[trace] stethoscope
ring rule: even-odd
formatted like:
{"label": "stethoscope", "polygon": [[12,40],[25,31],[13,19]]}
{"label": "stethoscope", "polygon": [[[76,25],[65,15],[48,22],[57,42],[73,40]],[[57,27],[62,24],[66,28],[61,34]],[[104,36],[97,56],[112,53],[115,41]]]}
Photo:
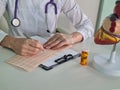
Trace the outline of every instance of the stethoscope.
{"label": "stethoscope", "polygon": [[[47,32],[50,32],[48,25],[48,17],[47,17],[49,5],[52,5],[54,7],[54,11],[56,18],[57,21],[57,12],[58,14],[57,10],[57,6],[55,2],[53,1],[55,0],[50,0],[47,4],[46,2],[45,9],[45,17],[46,21],[45,19],[47,26]],[[15,27],[19,27],[21,23],[20,19],[17,17],[18,4],[18,0],[16,0],[15,3],[14,16],[14,17],[11,21],[11,25]],[[56,22],[54,23],[56,24]],[[55,25],[55,26],[56,26],[57,25]]]}
{"label": "stethoscope", "polygon": [[16,27],[20,26],[21,21],[20,20],[17,16],[18,4],[18,0],[16,0],[15,2],[15,6],[14,9],[15,7],[14,12],[14,17],[11,21],[12,26]]}

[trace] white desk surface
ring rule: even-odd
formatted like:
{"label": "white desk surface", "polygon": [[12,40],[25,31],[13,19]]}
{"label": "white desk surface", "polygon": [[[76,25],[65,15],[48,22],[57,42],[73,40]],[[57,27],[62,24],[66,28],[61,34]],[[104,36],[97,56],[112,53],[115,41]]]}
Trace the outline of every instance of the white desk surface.
{"label": "white desk surface", "polygon": [[[79,64],[80,60],[80,58],[70,61],[58,66],[53,69],[49,71],[44,71],[43,69],[39,68],[36,69],[32,72],[27,72],[20,69],[16,69],[16,68],[4,62],[9,58],[15,55],[16,54],[7,49],[0,47],[0,90],[120,90],[120,77],[114,77],[105,75],[94,69],[93,65],[92,67],[93,58],[95,54],[103,53],[108,54],[111,52],[112,47],[111,45],[103,46],[94,44],[93,40],[89,40],[87,44],[86,43],[82,44],[84,45],[80,44],[75,45],[73,49],[78,51],[81,52],[81,47],[85,47],[89,48],[89,62],[87,66],[82,66]],[[120,44],[118,44],[117,47],[117,55],[119,58],[120,52]]]}

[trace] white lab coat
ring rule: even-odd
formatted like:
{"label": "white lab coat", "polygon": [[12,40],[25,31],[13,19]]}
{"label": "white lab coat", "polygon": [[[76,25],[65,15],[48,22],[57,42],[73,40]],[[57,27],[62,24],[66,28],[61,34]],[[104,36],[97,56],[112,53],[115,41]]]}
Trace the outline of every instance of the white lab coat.
{"label": "white lab coat", "polygon": [[[48,20],[48,26],[51,33],[48,33],[47,30],[47,25],[45,21],[45,7],[46,3],[50,1],[51,0],[18,0],[18,5],[17,16],[20,20],[21,21],[21,25],[18,27],[14,27],[11,25],[11,21],[14,17],[15,4],[15,0],[0,0],[0,17],[4,14],[5,10],[6,9],[8,13],[9,21],[8,19],[9,29],[10,27],[9,33],[10,35],[19,36],[24,36],[23,33],[25,33],[31,36],[36,35],[38,35],[43,37],[50,36],[53,32],[54,34],[56,26],[55,24],[56,20],[54,12],[53,6],[50,5],[49,7]],[[62,11],[70,20],[76,29],[78,33],[79,31],[83,36],[84,40],[85,40],[93,35],[94,31],[93,26],[91,22],[88,18],[81,10],[79,6],[76,2],[75,0],[54,0],[57,5],[58,14],[57,15],[57,20],[59,16]],[[0,30],[0,41],[2,41],[6,34]]]}

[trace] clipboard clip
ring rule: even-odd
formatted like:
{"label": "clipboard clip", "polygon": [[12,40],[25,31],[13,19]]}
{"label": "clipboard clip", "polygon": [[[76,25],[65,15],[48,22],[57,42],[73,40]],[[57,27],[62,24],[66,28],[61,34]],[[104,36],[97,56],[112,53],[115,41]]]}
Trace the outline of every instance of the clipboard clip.
{"label": "clipboard clip", "polygon": [[53,61],[57,64],[55,64],[50,66],[46,66],[42,64],[39,65],[39,67],[43,68],[45,70],[50,70],[54,68],[55,66],[59,65],[68,61],[76,58],[81,56],[81,54],[79,53],[75,55],[69,54],[65,55]]}

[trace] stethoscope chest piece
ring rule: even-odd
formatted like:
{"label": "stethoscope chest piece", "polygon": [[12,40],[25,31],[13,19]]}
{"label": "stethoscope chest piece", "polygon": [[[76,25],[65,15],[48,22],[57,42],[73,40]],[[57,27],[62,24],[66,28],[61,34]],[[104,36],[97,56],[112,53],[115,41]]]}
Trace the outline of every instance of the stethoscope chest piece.
{"label": "stethoscope chest piece", "polygon": [[15,27],[21,26],[20,25],[20,20],[18,18],[14,18],[11,22],[11,24]]}

